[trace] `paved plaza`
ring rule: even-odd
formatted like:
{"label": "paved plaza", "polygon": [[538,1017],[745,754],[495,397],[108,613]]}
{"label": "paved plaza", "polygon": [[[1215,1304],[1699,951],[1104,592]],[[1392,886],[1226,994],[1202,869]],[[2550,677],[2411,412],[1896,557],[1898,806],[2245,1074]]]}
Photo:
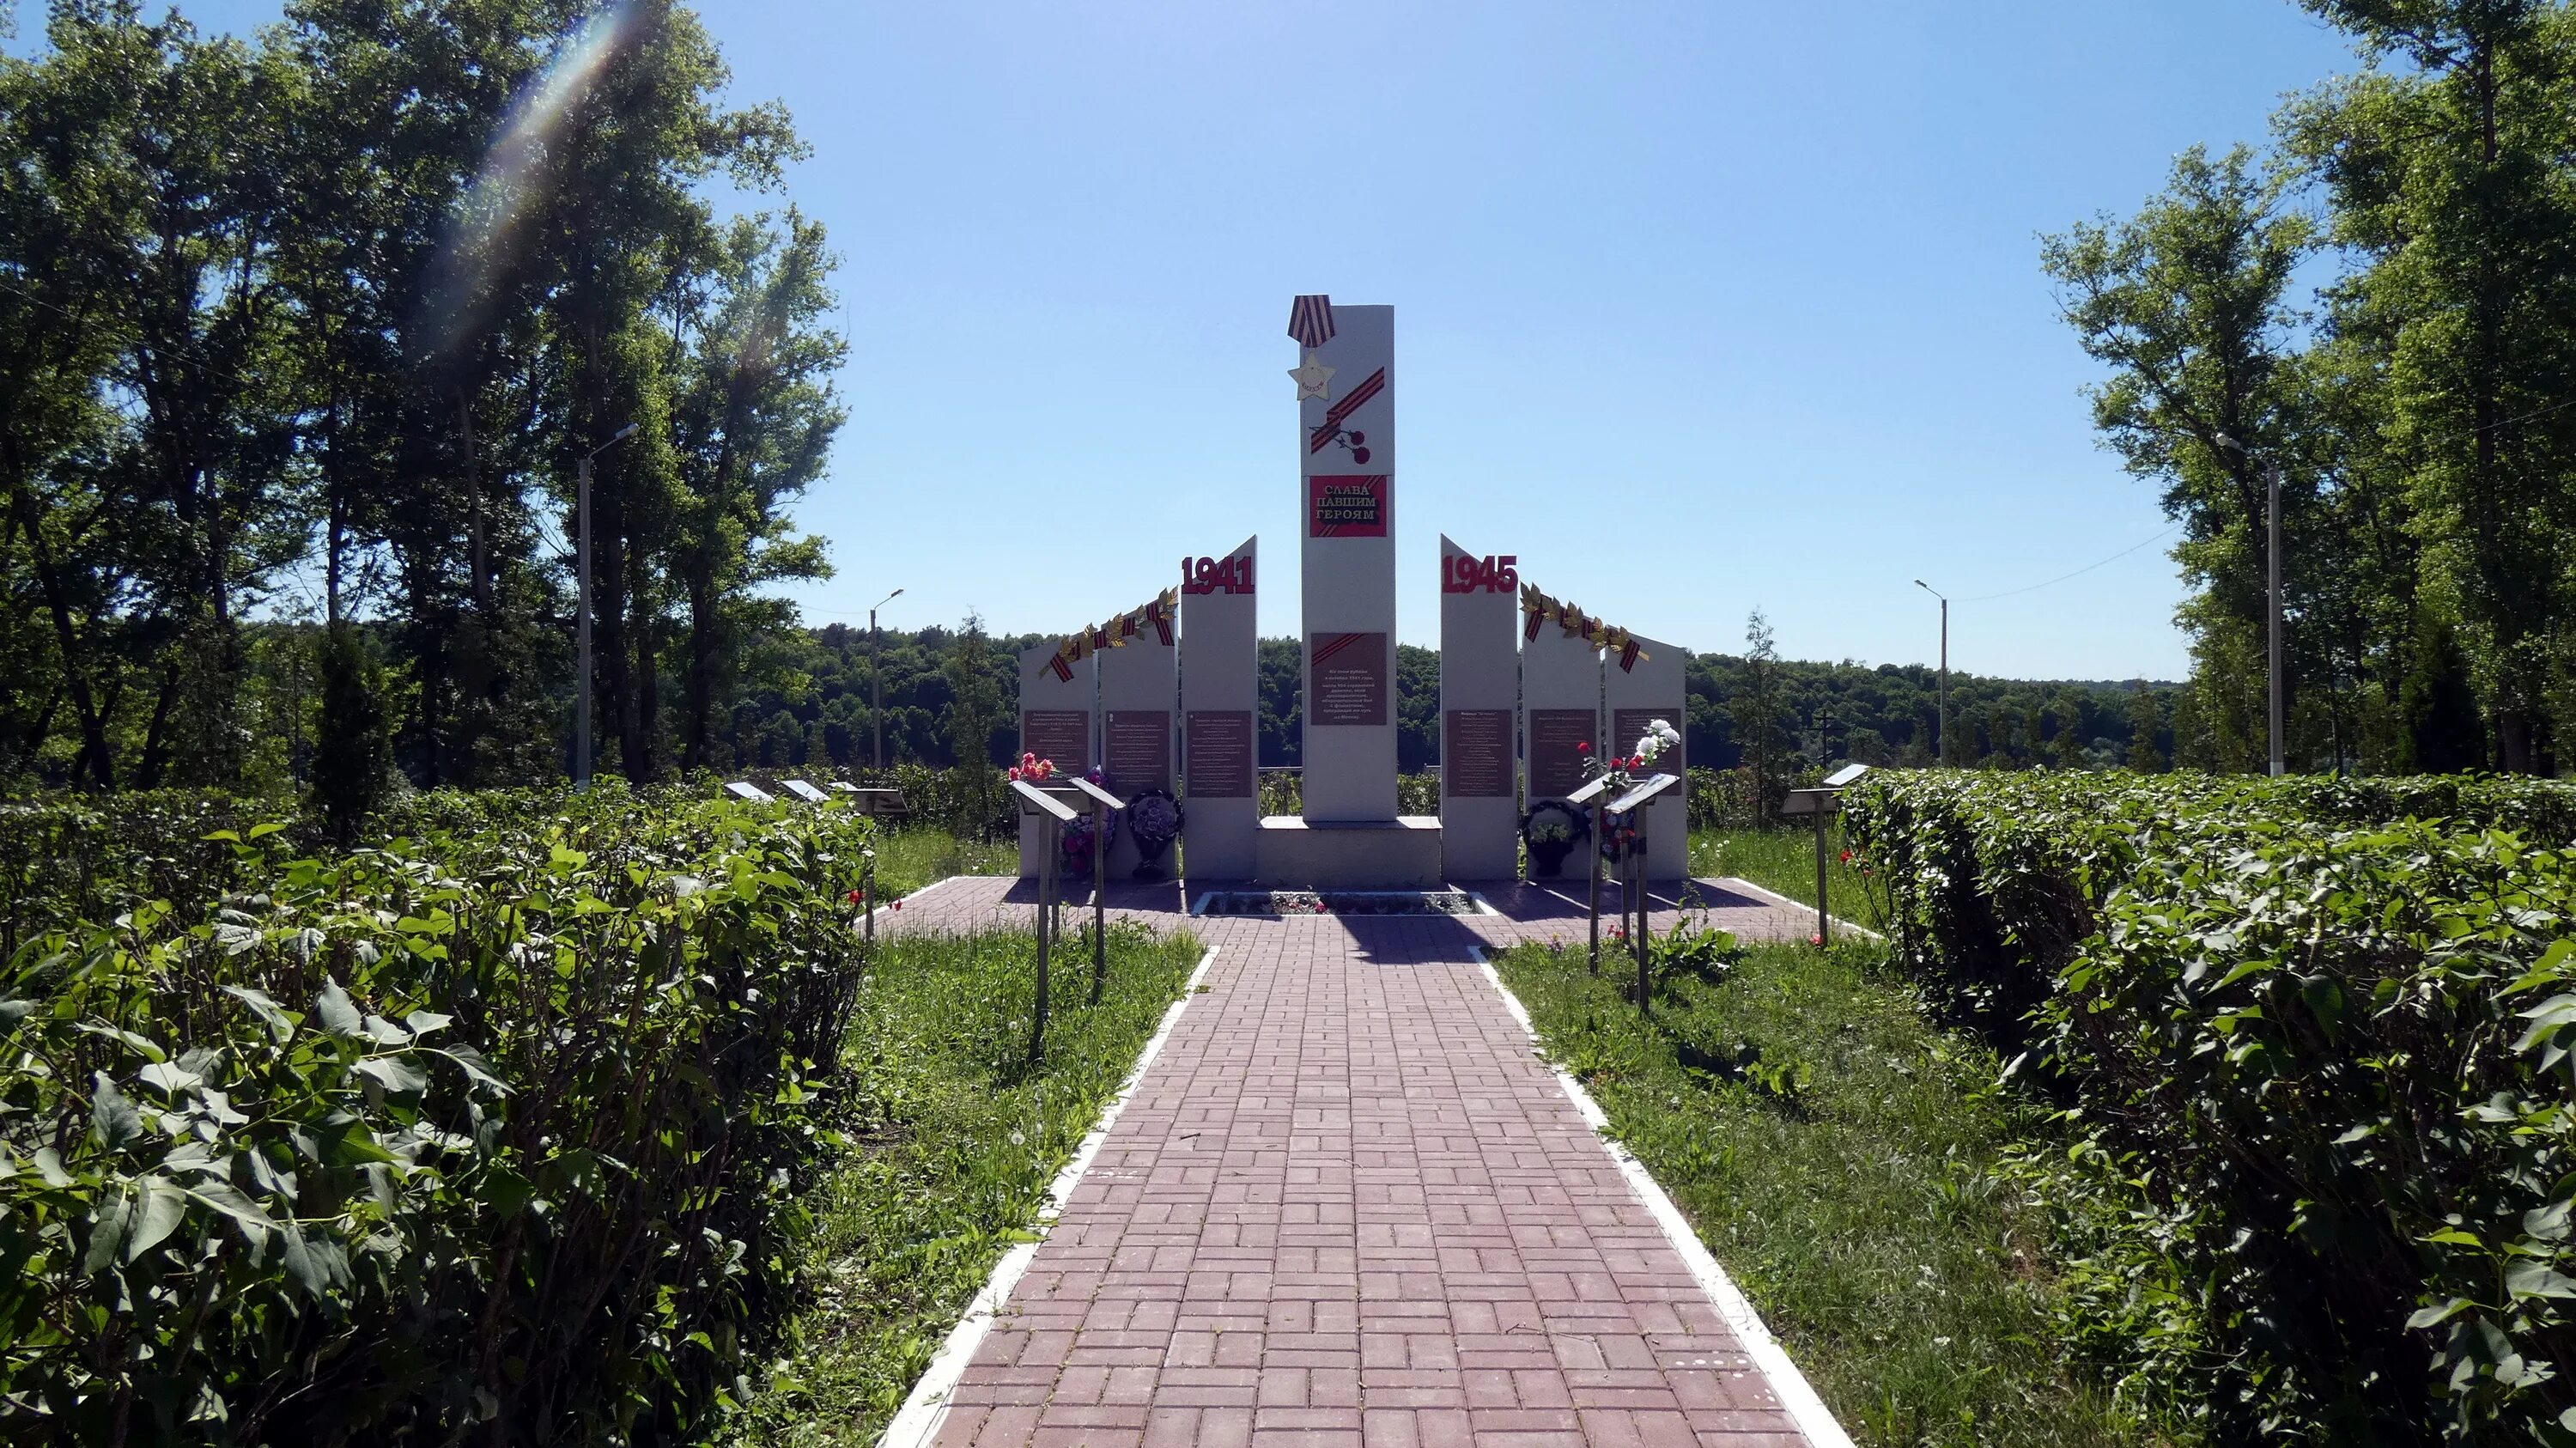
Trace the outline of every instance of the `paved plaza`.
{"label": "paved plaza", "polygon": [[[1544,1445],[1787,1445],[1811,1443],[1784,1399],[1806,1400],[1802,1384],[1779,1385],[1545,1062],[1480,954],[1518,941],[1584,939],[1581,897],[1525,885],[1476,887],[1502,914],[1459,917],[1188,918],[1179,885],[1112,887],[1114,914],[1193,932],[1217,954],[936,1415],[909,1413],[896,1426],[944,1445],[1343,1444],[1540,1448]],[[969,876],[934,886],[887,919],[909,932],[1028,924],[1035,895],[1024,882]],[[1709,922],[1748,938],[1806,938],[1814,916],[1729,881],[1698,883]]]}

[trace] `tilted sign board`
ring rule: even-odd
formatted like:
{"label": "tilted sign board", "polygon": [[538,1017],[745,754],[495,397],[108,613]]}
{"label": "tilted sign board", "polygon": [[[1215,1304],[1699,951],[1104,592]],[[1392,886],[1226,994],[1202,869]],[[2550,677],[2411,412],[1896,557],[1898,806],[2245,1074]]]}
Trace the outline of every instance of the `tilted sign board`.
{"label": "tilted sign board", "polygon": [[1231,552],[1183,559],[1180,607],[1182,761],[1185,813],[1181,866],[1191,880],[1249,880],[1255,873],[1259,806],[1257,788],[1257,587],[1259,576],[1256,540],[1248,538]]}
{"label": "tilted sign board", "polygon": [[1517,876],[1517,803],[1518,581],[1515,555],[1474,555],[1444,535],[1441,543],[1440,758],[1442,845],[1445,876],[1454,881],[1505,880]]}
{"label": "tilted sign board", "polygon": [[[1567,797],[1584,785],[1586,758],[1598,758],[1602,746],[1600,724],[1601,659],[1598,647],[1552,621],[1540,620],[1534,634],[1527,631],[1525,614],[1520,657],[1523,742],[1526,752],[1526,804]],[[1555,875],[1580,877],[1591,866],[1589,849],[1570,852]]]}
{"label": "tilted sign board", "polygon": [[[1605,696],[1610,718],[1609,747],[1618,754],[1633,753],[1652,720],[1666,720],[1678,734],[1686,729],[1685,654],[1677,647],[1638,636],[1634,656],[1625,662],[1618,651],[1607,656],[1603,673]],[[1673,774],[1678,782],[1648,804],[1646,878],[1660,882],[1678,881],[1688,873],[1686,745],[1677,744],[1654,761],[1653,772]]]}
{"label": "tilted sign board", "polygon": [[[1149,790],[1176,791],[1174,736],[1178,706],[1178,620],[1135,622],[1132,615],[1121,624],[1121,644],[1096,654],[1103,726],[1099,761],[1111,791],[1129,801]],[[1119,830],[1107,858],[1110,879],[1126,880],[1139,860],[1132,832]],[[1157,864],[1168,873],[1175,862],[1167,854]]]}
{"label": "tilted sign board", "polygon": [[[1061,771],[1080,774],[1093,764],[1097,712],[1095,655],[1076,662],[1060,659],[1058,642],[1048,642],[1022,652],[1019,662],[1019,739],[1013,758],[1029,753],[1051,762]],[[1023,816],[1019,832],[1021,877],[1034,878],[1038,872],[1042,835],[1035,823]]]}

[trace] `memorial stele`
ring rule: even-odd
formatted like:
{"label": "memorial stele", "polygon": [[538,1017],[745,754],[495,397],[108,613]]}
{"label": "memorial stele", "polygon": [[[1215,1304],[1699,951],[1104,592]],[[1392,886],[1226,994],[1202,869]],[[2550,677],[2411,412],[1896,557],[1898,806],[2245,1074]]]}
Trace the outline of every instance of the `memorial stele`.
{"label": "memorial stele", "polygon": [[[1409,890],[1510,878],[1519,866],[1518,833],[1526,804],[1563,795],[1563,747],[1579,736],[1596,750],[1623,752],[1634,740],[1603,735],[1653,717],[1685,721],[1680,651],[1639,640],[1521,584],[1514,554],[1477,554],[1441,536],[1440,813],[1399,814],[1396,679],[1398,485],[1393,307],[1341,305],[1311,294],[1291,303],[1297,429],[1302,713],[1301,813],[1263,817],[1258,810],[1256,608],[1259,577],[1256,539],[1221,554],[1183,558],[1179,586],[1143,607],[1021,655],[1021,750],[1050,758],[1060,770],[1103,768],[1110,791],[1129,800],[1148,788],[1177,792],[1186,813],[1178,866],[1192,886],[1240,882],[1286,889]],[[1684,787],[1651,805],[1649,875],[1668,880],[1682,873]],[[1035,874],[1038,833],[1023,830],[1022,874]],[[1579,877],[1590,857],[1580,851],[1559,873]],[[1133,858],[1122,839],[1111,866]]]}

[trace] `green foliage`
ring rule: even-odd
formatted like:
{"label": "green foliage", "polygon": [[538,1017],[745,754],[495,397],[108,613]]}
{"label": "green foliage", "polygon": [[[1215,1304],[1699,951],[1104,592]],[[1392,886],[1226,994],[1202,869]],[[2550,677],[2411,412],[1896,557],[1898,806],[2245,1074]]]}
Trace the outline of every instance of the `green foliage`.
{"label": "green foliage", "polygon": [[313,772],[313,794],[333,839],[344,847],[354,842],[369,817],[379,808],[391,781],[390,743],[383,699],[387,686],[356,627],[343,622],[326,629],[321,640],[321,704]]}
{"label": "green foliage", "polygon": [[2576,10],[2562,0],[2307,0],[2303,7],[2350,37],[2364,67],[2292,97],[2275,118],[2273,153],[2185,151],[2165,188],[2131,218],[2081,225],[2047,241],[2042,255],[2069,323],[2107,373],[2094,395],[2096,423],[2135,476],[2160,485],[2167,514],[2184,527],[2173,554],[2196,587],[2180,613],[2194,640],[2190,699],[2171,757],[2191,766],[2244,770],[2264,757],[2265,471],[2281,470],[2289,749],[2295,768],[2352,762],[2369,771],[2479,767],[2550,775],[2564,766],[2576,702],[2576,578],[2562,565],[2575,543],[2576,413],[2563,406],[2576,354],[2576,116],[2564,102],[2576,68]]}
{"label": "green foliage", "polygon": [[[0,1407],[15,1435],[74,1442],[297,1442],[486,1433],[525,1442],[669,1439],[702,1431],[800,1298],[794,1251],[808,1224],[801,1198],[827,1130],[858,965],[854,914],[840,897],[857,882],[870,828],[847,813],[632,796],[603,788],[553,812],[457,834],[437,829],[337,858],[297,857],[279,824],[213,832],[230,865],[186,875],[186,883],[226,882],[214,908],[191,912],[145,897],[109,919],[51,925],[12,953],[0,1008],[0,1261]],[[138,879],[202,865],[144,854]]]}
{"label": "green foliage", "polygon": [[1051,1013],[1047,1056],[1031,1070],[1018,1050],[1034,986],[1033,939],[1016,934],[905,938],[887,943],[860,994],[843,1056],[852,1082],[837,1122],[844,1142],[831,1175],[810,1199],[820,1227],[804,1258],[821,1294],[769,1367],[738,1435],[744,1442],[795,1445],[872,1441],[1004,1251],[1026,1237],[1053,1180],[1102,1111],[1202,953],[1194,940],[1122,926],[1111,931],[1108,987],[1099,1005],[1084,1005],[1082,992],[1059,992]]}
{"label": "green foliage", "polygon": [[2088,778],[1876,778],[1856,792],[1851,824],[1889,883],[1897,958],[1918,980],[2030,1055],[2026,1071],[2085,1139],[2066,1164],[2028,1163],[2057,1212],[2071,1272],[2069,1331],[2201,1410],[2215,1438],[2266,1434],[2318,1442],[2561,1441],[2576,1328],[2562,1309],[2576,1275],[2565,1224],[2576,1181],[2569,1143],[2567,1021],[2576,1019],[2576,950],[2564,928],[2576,891],[2576,786],[2470,777],[2360,781]]}
{"label": "green foliage", "polygon": [[[242,37],[209,35],[166,8],[105,0],[49,6],[43,43],[0,63],[0,460],[0,671],[0,776],[110,786],[310,784],[353,802],[336,725],[297,676],[297,631],[359,628],[389,669],[396,758],[418,785],[522,783],[560,773],[573,590],[554,531],[570,532],[572,463],[632,424],[638,433],[596,457],[593,565],[603,757],[639,781],[666,773],[674,724],[698,764],[715,715],[751,680],[782,686],[763,642],[793,621],[758,585],[824,571],[818,543],[792,535],[784,511],[818,471],[840,416],[827,377],[840,358],[825,238],[791,208],[720,222],[710,198],[774,193],[801,146],[777,106],[728,107],[724,62],[693,10],[664,0],[592,9],[560,1],[303,0]],[[597,64],[546,75],[581,33]],[[321,585],[310,615],[290,597],[298,576]]]}
{"label": "green foliage", "polygon": [[2003,1172],[2015,1142],[2049,1123],[1994,1085],[2001,1065],[1985,1047],[1928,1028],[1909,993],[1879,972],[1874,950],[1755,946],[1713,979],[1682,971],[1665,983],[1653,1018],[1641,1018],[1613,976],[1589,977],[1581,949],[1516,948],[1497,958],[1497,970],[1530,1011],[1547,1054],[1580,1078],[1608,1115],[1610,1131],[1646,1165],[1761,1312],[1844,1427],[1866,1448],[2037,1448],[2164,1443],[2183,1439],[2083,1378],[2053,1336],[2054,1288],[2040,1254],[2047,1221]]}

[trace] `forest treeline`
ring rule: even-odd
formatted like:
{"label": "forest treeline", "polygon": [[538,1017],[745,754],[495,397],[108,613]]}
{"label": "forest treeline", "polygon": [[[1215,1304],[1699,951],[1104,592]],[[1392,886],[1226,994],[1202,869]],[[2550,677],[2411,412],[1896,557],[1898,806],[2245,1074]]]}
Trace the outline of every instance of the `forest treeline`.
{"label": "forest treeline", "polygon": [[2576,38],[2576,13],[2565,0],[2306,0],[2305,8],[2350,35],[2364,68],[2288,98],[2266,148],[2183,154],[2166,189],[2132,217],[2084,223],[2045,241],[2044,264],[2086,349],[2109,369],[2091,400],[2104,439],[2137,477],[2156,483],[2183,537],[2173,551],[2194,591],[2181,612],[2193,642],[2193,680],[2221,768],[2258,769],[2265,755],[2265,481],[2279,468],[2283,513],[2290,765],[2296,770],[2351,764],[2373,773],[2481,768],[2554,774],[2576,760],[2576,412]]}
{"label": "forest treeline", "polygon": [[[1939,676],[1930,666],[1802,662],[1771,657],[1767,631],[1742,654],[1695,653],[1686,665],[1686,750],[1694,765],[1728,768],[1750,761],[1755,722],[1769,720],[1770,751],[1785,768],[1850,760],[1882,765],[1932,763]],[[2183,762],[2197,762],[2206,745],[2190,695],[2169,684],[2018,681],[1951,674],[1952,762],[1961,765],[2167,768],[2180,742]],[[780,645],[778,669],[742,698],[725,725],[721,745],[741,767],[866,769],[876,758],[868,631],[835,624]],[[959,759],[955,721],[960,651],[972,650],[984,661],[978,673],[1000,708],[970,701],[969,714],[992,719],[985,757],[1005,764],[1014,745],[1017,651],[1046,641],[1035,635],[989,638],[953,629],[882,632],[885,762],[949,766]],[[1286,767],[1300,762],[1299,654],[1296,639],[1281,637],[1259,641],[1257,724],[1261,765]],[[1400,644],[1396,664],[1399,768],[1416,773],[1438,764],[1438,651]]]}
{"label": "forest treeline", "polygon": [[[842,415],[827,380],[842,358],[825,236],[781,197],[782,169],[803,147],[780,107],[728,107],[724,61],[694,13],[667,0],[297,1],[250,39],[211,36],[133,0],[59,0],[31,57],[0,57],[0,666],[0,777],[47,777],[103,787],[314,780],[365,796],[396,767],[417,785],[478,785],[563,776],[574,671],[572,493],[582,456],[593,457],[595,693],[600,766],[642,778],[713,760],[715,728],[792,615],[766,586],[824,572],[821,542],[796,535],[782,509],[820,470]],[[764,206],[720,215],[716,192]]]}

